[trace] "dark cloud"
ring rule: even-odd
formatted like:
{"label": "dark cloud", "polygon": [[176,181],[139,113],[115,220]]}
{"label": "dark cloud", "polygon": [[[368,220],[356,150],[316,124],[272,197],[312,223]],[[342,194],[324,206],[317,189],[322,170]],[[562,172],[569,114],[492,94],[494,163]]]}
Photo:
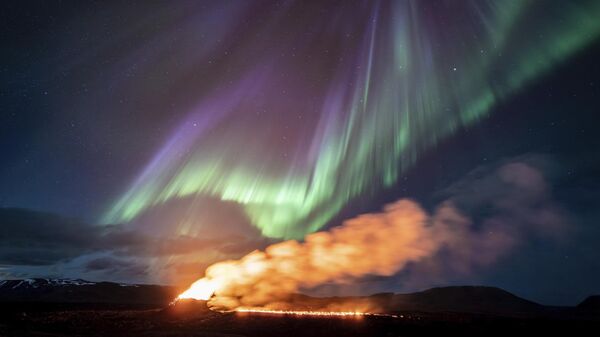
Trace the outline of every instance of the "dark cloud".
{"label": "dark cloud", "polygon": [[455,183],[437,193],[438,197],[450,202],[473,220],[475,227],[495,226],[510,229],[517,228],[535,232],[540,235],[560,238],[568,228],[566,212],[556,200],[552,192],[552,177],[557,169],[551,158],[532,154],[477,168]]}
{"label": "dark cloud", "polygon": [[472,281],[489,266],[537,241],[549,241],[559,246],[573,232],[573,224],[571,218],[560,204],[554,198],[550,182],[547,177],[551,175],[555,166],[549,158],[537,155],[530,155],[515,158],[498,163],[477,168],[458,181],[437,194],[443,200],[435,213],[434,221],[444,223],[448,233],[437,233],[448,238],[443,249],[431,258],[414,265],[404,276],[403,285],[410,289],[438,285],[468,279]]}
{"label": "dark cloud", "polygon": [[148,271],[148,266],[142,261],[135,259],[123,259],[110,256],[101,256],[93,259],[84,264],[83,269],[87,272],[106,272],[115,273],[125,279],[138,278],[145,275]]}
{"label": "dark cloud", "polygon": [[254,239],[239,235],[233,234],[211,238],[200,237],[196,237],[188,235],[181,235],[169,237],[160,237],[131,230],[122,230],[116,229],[102,235],[96,243],[96,249],[107,250],[111,250],[120,255],[153,257],[186,255],[208,250],[214,251],[226,254],[241,254],[263,246],[270,240],[264,239]]}
{"label": "dark cloud", "polygon": [[99,233],[99,230],[74,219],[64,217],[54,214],[23,209],[9,208],[1,208],[0,213],[0,264],[21,265],[47,265],[75,257],[90,250]]}
{"label": "dark cloud", "polygon": [[108,256],[96,258],[87,262],[84,266],[86,270],[90,271],[94,271],[111,269],[128,267],[132,264],[128,261],[123,260]]}
{"label": "dark cloud", "polygon": [[83,273],[105,273],[100,277],[109,277],[113,274],[121,275],[125,279],[130,276],[135,278],[148,272],[148,260],[162,258],[178,260],[180,258],[198,257],[209,252],[213,258],[243,254],[266,245],[268,240],[227,233],[217,237],[199,237],[188,235],[157,235],[126,225],[93,225],[71,218],[64,217],[55,214],[24,209],[0,208],[0,265],[5,265],[5,274],[27,276],[28,271],[36,273],[43,269],[47,272],[58,265],[68,265],[72,268],[80,268]]}

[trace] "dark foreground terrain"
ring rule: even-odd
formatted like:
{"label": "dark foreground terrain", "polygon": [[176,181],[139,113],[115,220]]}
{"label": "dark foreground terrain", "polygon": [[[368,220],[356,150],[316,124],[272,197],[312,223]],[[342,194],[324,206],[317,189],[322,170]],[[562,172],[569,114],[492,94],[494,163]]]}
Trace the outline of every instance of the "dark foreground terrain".
{"label": "dark foreground terrain", "polygon": [[[382,312],[393,316],[344,317],[308,317],[304,316],[239,313],[222,313],[209,310],[203,301],[181,301],[173,305],[166,303],[173,289],[163,288],[161,296],[141,296],[147,292],[151,293],[159,288],[105,284],[55,284],[50,286],[46,282],[24,284],[12,283],[0,290],[0,336],[243,336],[277,337],[312,336],[421,336],[425,335],[502,336],[513,334],[580,336],[597,336],[600,330],[599,298],[593,295],[577,307],[549,307],[525,300],[500,289],[485,287],[458,287],[438,288],[414,294],[380,294],[364,298],[378,304]],[[298,295],[291,299],[298,309],[305,310],[333,303],[343,303],[348,298],[333,298],[319,299]],[[119,296],[100,295],[105,291],[120,291]],[[128,292],[137,296],[135,301],[127,301]],[[98,303],[93,303],[84,296],[91,296]],[[58,302],[59,294],[65,301]]]}
{"label": "dark foreground terrain", "polygon": [[67,308],[38,310],[32,309],[4,310],[0,319],[0,336],[7,336],[221,336],[278,336],[421,336],[425,335],[498,336],[529,333],[533,335],[597,336],[600,326],[600,322],[586,319],[558,318],[515,318],[463,313],[403,313],[402,317],[363,317],[359,318],[305,317],[270,315],[262,314],[218,313],[201,309],[200,302],[195,310],[178,310],[177,306],[165,309],[90,309]]}

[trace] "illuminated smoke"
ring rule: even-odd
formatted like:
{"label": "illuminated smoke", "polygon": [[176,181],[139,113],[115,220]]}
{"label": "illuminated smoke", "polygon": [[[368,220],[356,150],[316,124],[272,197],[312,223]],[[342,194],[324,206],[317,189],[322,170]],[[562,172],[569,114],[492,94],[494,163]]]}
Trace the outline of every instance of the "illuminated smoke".
{"label": "illuminated smoke", "polygon": [[[492,264],[510,252],[526,238],[536,236],[559,239],[566,235],[567,218],[551,197],[550,188],[540,171],[525,162],[511,162],[494,169],[492,173],[484,174],[478,169],[451,188],[453,194],[430,215],[414,201],[403,199],[386,206],[382,212],[365,214],[349,220],[327,232],[318,232],[306,236],[303,242],[292,240],[271,245],[263,251],[255,251],[240,259],[216,263],[207,269],[204,276],[179,297],[209,300],[208,304],[220,310],[256,309],[294,311],[309,309],[342,312],[377,312],[380,308],[366,297],[334,301],[311,301],[293,294],[325,284],[349,284],[366,275],[392,276],[411,264],[406,282],[427,285],[433,281],[444,282],[446,271],[454,276],[467,275],[479,268]],[[477,205],[486,209],[487,215],[475,223],[455,207],[455,203]]]}
{"label": "illuminated smoke", "polygon": [[[441,203],[433,213],[429,214],[413,201],[404,199],[386,206],[382,212],[362,215],[349,220],[327,232],[308,234],[303,242],[291,240],[271,245],[263,251],[255,251],[238,260],[219,262],[209,267],[204,276],[179,297],[209,300],[208,305],[221,310],[257,309],[276,310],[297,310],[306,308],[342,312],[376,312],[379,308],[366,297],[340,301],[308,302],[292,294],[324,284],[346,284],[368,275],[392,276],[411,264],[406,283],[418,282],[423,287],[444,279],[447,272],[453,276],[466,275],[479,268],[490,265],[519,245],[528,236],[538,236],[559,239],[565,236],[567,220],[560,207],[552,199],[549,186],[540,171],[523,162],[512,162],[499,167],[489,174],[481,174],[481,168],[457,183],[447,201]],[[487,210],[487,215],[475,223],[456,208],[453,203],[476,205]]]}
{"label": "illuminated smoke", "polygon": [[[362,215],[346,221],[343,225],[326,232],[318,232],[306,236],[304,242],[292,240],[271,245],[263,251],[255,251],[238,260],[233,260],[216,263],[206,270],[206,276],[193,284],[180,298],[209,299],[209,305],[220,309],[257,308],[265,307],[280,310],[288,309],[289,296],[304,288],[310,288],[326,283],[346,283],[366,275],[391,276],[407,265],[432,256],[445,244],[453,245],[457,240],[465,240],[465,244],[470,245],[464,219],[448,204],[442,206],[434,216],[429,216],[415,201],[401,200],[385,207],[383,212]],[[358,311],[363,310],[369,303],[363,303],[363,308],[351,308]],[[340,311],[349,309],[341,305]]]}

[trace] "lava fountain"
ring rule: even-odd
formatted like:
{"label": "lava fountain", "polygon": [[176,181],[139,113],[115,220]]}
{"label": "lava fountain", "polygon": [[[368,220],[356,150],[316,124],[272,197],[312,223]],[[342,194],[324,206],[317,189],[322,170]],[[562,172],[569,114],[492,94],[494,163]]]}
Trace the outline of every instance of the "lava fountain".
{"label": "lava fountain", "polygon": [[213,281],[204,278],[195,282],[191,285],[189,289],[178,295],[177,300],[184,299],[188,299],[203,300],[208,301],[215,292],[217,288],[217,284]]}

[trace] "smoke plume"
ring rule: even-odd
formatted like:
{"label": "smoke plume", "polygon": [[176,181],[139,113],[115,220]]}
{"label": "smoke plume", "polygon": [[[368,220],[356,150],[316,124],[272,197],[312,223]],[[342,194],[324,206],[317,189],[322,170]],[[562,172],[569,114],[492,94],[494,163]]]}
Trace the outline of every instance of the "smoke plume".
{"label": "smoke plume", "polygon": [[[560,227],[561,215],[553,211],[553,204],[548,202],[547,191],[543,177],[533,168],[525,164],[510,164],[500,167],[492,176],[500,182],[486,185],[505,185],[511,188],[492,189],[515,191],[492,198],[497,205],[493,207],[495,213],[476,226],[471,219],[460,212],[453,204],[458,198],[451,198],[444,202],[430,215],[414,201],[403,199],[384,207],[383,212],[360,215],[329,231],[310,234],[301,242],[291,240],[271,245],[263,251],[255,251],[240,259],[216,263],[207,269],[204,278],[197,281],[180,298],[209,299],[208,305],[221,309],[257,308],[286,309],[290,304],[291,295],[304,288],[311,288],[327,283],[344,284],[368,275],[392,276],[410,264],[435,270],[439,255],[451,257],[454,261],[450,261],[456,273],[466,273],[475,268],[491,264],[510,251],[531,231],[543,231],[543,223],[548,223],[554,227]],[[552,221],[546,221],[549,215]]]}

